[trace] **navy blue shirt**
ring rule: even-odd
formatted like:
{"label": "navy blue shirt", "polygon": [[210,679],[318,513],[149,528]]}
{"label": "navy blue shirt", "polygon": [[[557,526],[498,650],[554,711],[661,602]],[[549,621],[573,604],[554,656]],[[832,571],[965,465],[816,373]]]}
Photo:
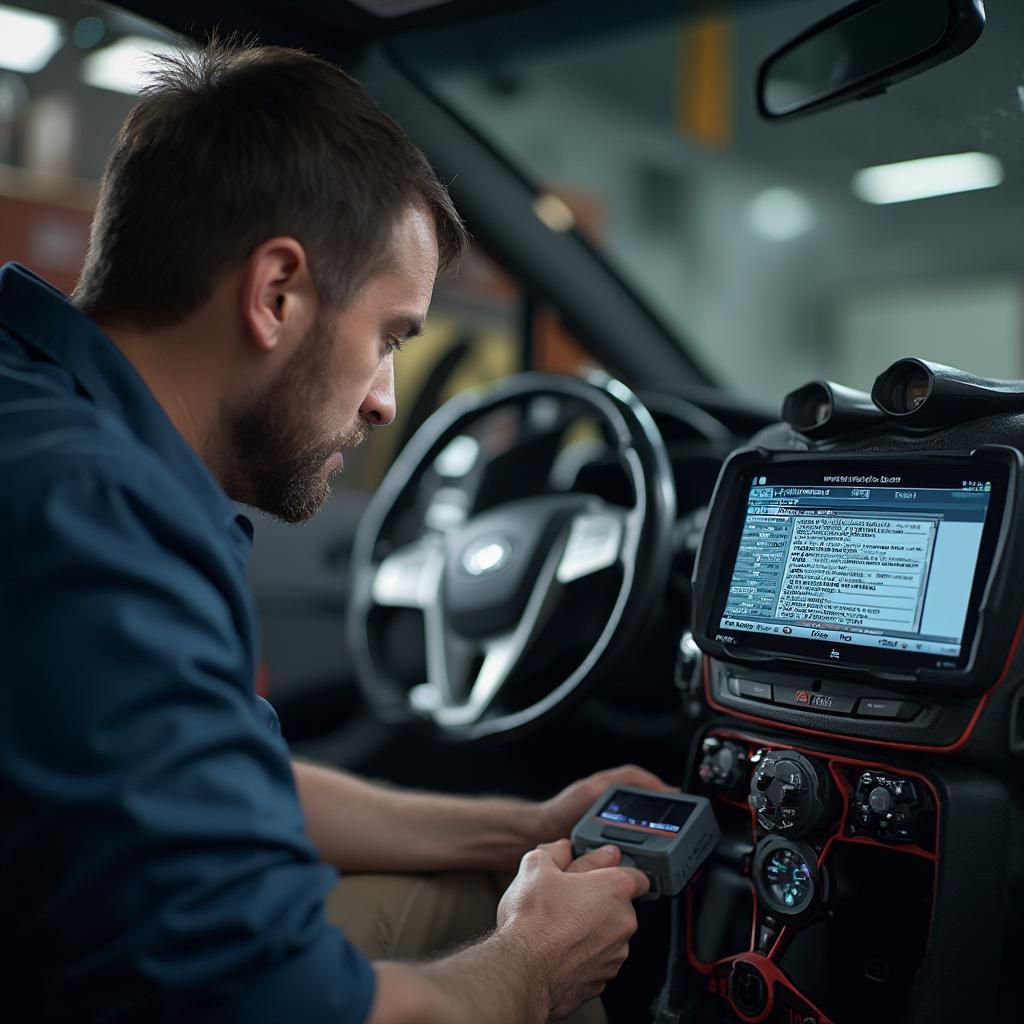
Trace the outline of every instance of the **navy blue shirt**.
{"label": "navy blue shirt", "polygon": [[0,269],[0,978],[0,1018],[22,1021],[186,1021],[207,1024],[356,1024],[367,1018],[374,991],[371,965],[324,919],[324,898],[336,879],[307,839],[288,754],[271,708],[253,693],[257,640],[254,608],[244,573],[252,530],[164,413],[131,364],[94,324],[54,289],[19,266]]}

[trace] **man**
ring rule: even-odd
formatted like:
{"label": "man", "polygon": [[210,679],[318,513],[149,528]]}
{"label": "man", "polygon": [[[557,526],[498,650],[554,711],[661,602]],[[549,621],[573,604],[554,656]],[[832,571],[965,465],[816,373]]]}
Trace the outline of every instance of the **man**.
{"label": "man", "polygon": [[[449,198],[422,156],[345,74],[295,50],[211,48],[201,56],[168,62],[121,128],[102,183],[88,257],[73,303],[15,265],[0,272],[0,623],[4,668],[0,691],[0,859],[5,1011],[15,1020],[481,1024],[523,1024],[569,1013],[599,993],[622,963],[636,922],[631,903],[648,885],[609,848],[572,863],[566,836],[575,818],[612,781],[661,784],[641,769],[623,768],[583,780],[544,804],[391,792],[326,769],[290,764],[272,709],[253,695],[257,629],[243,566],[252,532],[229,498],[298,522],[321,508],[345,450],[394,417],[393,353],[424,321],[436,275],[456,263],[466,236]],[[368,961],[324,916],[329,892],[333,916],[358,918],[358,878],[334,891],[335,870],[393,872],[512,869],[523,859],[486,938],[432,962]],[[363,942],[373,952],[400,956],[402,922],[382,912]],[[412,898],[400,894],[399,916],[411,914]]]}

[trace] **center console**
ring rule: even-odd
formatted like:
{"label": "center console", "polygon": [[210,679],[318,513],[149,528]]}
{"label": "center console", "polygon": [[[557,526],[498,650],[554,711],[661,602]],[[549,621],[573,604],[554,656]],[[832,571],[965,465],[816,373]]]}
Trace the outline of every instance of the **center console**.
{"label": "center console", "polygon": [[686,896],[683,925],[687,967],[702,985],[686,1019],[813,1024],[893,1024],[992,1019],[999,975],[1010,861],[1012,800],[993,765],[1013,754],[1022,737],[1017,651],[1024,608],[1021,455],[1014,447],[992,446],[942,453],[742,450],[726,462],[712,501],[694,579],[694,638],[703,653],[704,697],[718,716],[701,735],[684,785],[711,798],[724,835],[715,856]]}

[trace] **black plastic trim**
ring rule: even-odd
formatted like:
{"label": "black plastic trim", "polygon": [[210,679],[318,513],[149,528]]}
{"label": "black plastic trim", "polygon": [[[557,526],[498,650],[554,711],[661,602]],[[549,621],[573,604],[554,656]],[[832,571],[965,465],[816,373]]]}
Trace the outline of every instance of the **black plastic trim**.
{"label": "black plastic trim", "polygon": [[945,765],[928,773],[940,800],[939,858],[929,947],[913,991],[907,1021],[934,1024],[995,1020],[995,1007],[1003,945],[1009,883],[1012,808],[1008,791],[1000,781],[980,773]]}
{"label": "black plastic trim", "polygon": [[[858,717],[854,714],[826,714],[739,696],[731,691],[728,680],[733,677],[785,686],[808,686],[808,677],[756,670],[711,659],[708,683],[712,700],[723,708],[782,725],[844,737],[854,737],[868,741],[937,747],[952,745],[958,741],[968,726],[976,707],[976,701],[959,700],[944,702],[929,700],[912,720],[905,721]],[[853,682],[830,680],[822,682],[816,693],[894,699],[893,692]]]}

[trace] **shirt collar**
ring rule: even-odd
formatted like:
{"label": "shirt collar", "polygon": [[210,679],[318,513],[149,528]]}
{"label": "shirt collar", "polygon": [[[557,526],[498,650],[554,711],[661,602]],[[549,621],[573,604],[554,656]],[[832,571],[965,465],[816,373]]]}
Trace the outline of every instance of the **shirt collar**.
{"label": "shirt collar", "polygon": [[114,414],[137,440],[156,452],[209,512],[215,524],[230,531],[234,545],[244,560],[251,545],[253,532],[251,523],[237,508],[171,422],[134,366],[99,328],[97,324],[72,305],[64,294],[19,264],[10,263],[0,268],[0,324],[70,373],[80,387],[96,405]]}

